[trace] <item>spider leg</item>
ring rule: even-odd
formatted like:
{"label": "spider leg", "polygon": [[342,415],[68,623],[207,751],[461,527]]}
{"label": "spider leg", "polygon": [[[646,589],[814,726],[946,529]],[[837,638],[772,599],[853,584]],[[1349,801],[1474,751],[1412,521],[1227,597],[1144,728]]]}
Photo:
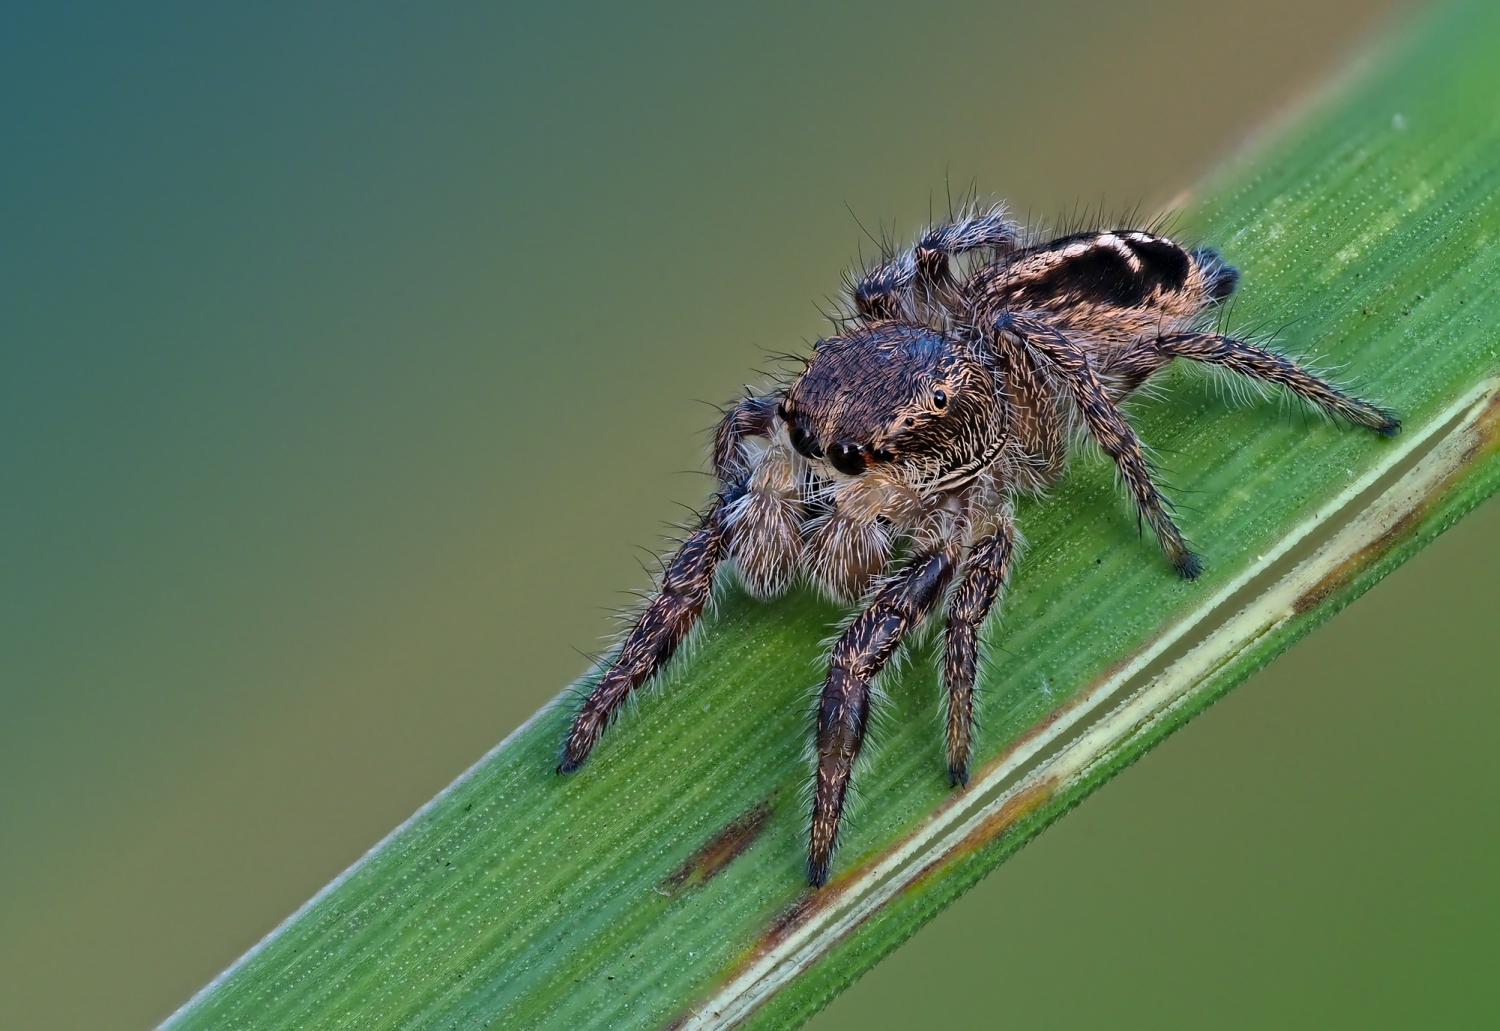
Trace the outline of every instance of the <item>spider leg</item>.
{"label": "spider leg", "polygon": [[1119,365],[1128,383],[1138,384],[1173,358],[1182,358],[1222,367],[1245,376],[1284,387],[1335,417],[1340,417],[1387,437],[1394,436],[1400,430],[1400,422],[1392,413],[1350,395],[1307,371],[1294,361],[1272,351],[1223,335],[1208,333],[1183,333],[1169,335],[1145,342],[1121,356]]}
{"label": "spider leg", "polygon": [[583,764],[616,712],[632,692],[652,677],[668,660],[699,620],[712,592],[715,572],[727,544],[726,512],[744,493],[753,469],[742,443],[746,437],[767,434],[771,429],[775,405],[774,397],[744,398],[722,419],[715,436],[713,460],[723,487],[696,528],[687,537],[667,565],[660,586],[625,639],[616,658],[591,691],[570,726],[557,772],[572,773]]}
{"label": "spider leg", "polygon": [[849,290],[859,317],[867,321],[878,321],[900,317],[907,304],[916,272],[916,265],[910,253],[904,253],[894,256],[869,269]]}
{"label": "spider leg", "polygon": [[1016,471],[1023,486],[1038,487],[1054,480],[1063,470],[1066,460],[1063,421],[1058,416],[1054,388],[1040,373],[1033,358],[1019,342],[1002,334],[995,343],[1005,365],[1001,381],[1009,415],[1008,431],[1018,444],[1018,450],[1025,460],[1017,465]]}
{"label": "spider leg", "polygon": [[715,473],[721,483],[727,485],[742,485],[752,472],[744,443],[748,438],[769,436],[774,429],[777,394],[743,398],[728,411],[716,429],[713,444],[712,457]]}
{"label": "spider leg", "polygon": [[832,650],[828,677],[823,685],[817,715],[815,777],[808,857],[808,880],[816,887],[826,882],[853,766],[863,742],[868,719],[871,681],[890,660],[905,633],[921,621],[943,595],[958,562],[957,547],[948,547],[918,555],[877,591],[870,605],[848,626]]}
{"label": "spider leg", "polygon": [[1115,462],[1143,517],[1151,527],[1171,562],[1183,578],[1194,579],[1201,571],[1201,560],[1190,549],[1168,512],[1166,500],[1151,478],[1151,470],[1135,432],[1097,374],[1086,351],[1058,329],[1037,316],[1003,312],[993,322],[997,332],[1013,335],[1057,373],[1066,385],[1089,430],[1104,452]]}
{"label": "spider leg", "polygon": [[967,784],[972,741],[973,697],[977,658],[978,631],[1007,580],[1015,543],[1015,530],[1008,513],[1003,513],[998,531],[977,541],[964,564],[962,576],[949,604],[945,640],[945,660],[944,677],[948,694],[947,719],[947,752],[950,780],[954,786]]}
{"label": "spider leg", "polygon": [[1017,247],[1021,241],[1021,226],[1006,217],[1003,207],[998,205],[985,210],[974,210],[958,218],[933,226],[918,242],[913,249],[913,257],[918,275],[931,287],[939,288],[953,285],[953,280],[949,259],[977,250],[993,250],[1000,255]]}
{"label": "spider leg", "polygon": [[913,289],[929,295],[955,286],[949,259],[972,251],[989,249],[1001,253],[1014,249],[1021,241],[1021,226],[1005,217],[1004,208],[998,205],[984,210],[976,210],[932,227],[922,236],[910,252],[893,256],[870,269],[849,291],[861,318],[871,321],[901,317],[909,306]]}
{"label": "spider leg", "polygon": [[573,773],[583,764],[615,713],[633,691],[660,670],[699,619],[711,593],[715,571],[724,546],[723,501],[718,498],[700,525],[687,537],[666,568],[661,585],[626,638],[617,657],[592,690],[571,725],[557,769],[559,773]]}

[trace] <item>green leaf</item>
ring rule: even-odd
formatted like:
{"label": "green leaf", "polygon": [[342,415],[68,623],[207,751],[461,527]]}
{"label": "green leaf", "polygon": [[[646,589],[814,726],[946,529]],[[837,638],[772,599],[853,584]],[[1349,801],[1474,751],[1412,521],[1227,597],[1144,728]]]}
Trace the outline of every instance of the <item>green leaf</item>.
{"label": "green leaf", "polygon": [[837,609],[805,593],[765,605],[728,589],[693,648],[604,740],[583,772],[563,779],[552,772],[575,694],[568,692],[511,736],[173,1016],[169,1028],[786,1027],[804,1019],[994,866],[1133,759],[1362,592],[1500,485],[1500,7],[1468,2],[1444,10],[1371,63],[1301,123],[1220,174],[1187,209],[1180,231],[1220,249],[1244,274],[1231,325],[1242,332],[1282,327],[1278,346],[1311,357],[1347,385],[1402,412],[1407,430],[1393,441],[1331,425],[1274,399],[1227,404],[1213,381],[1180,373],[1132,412],[1176,493],[1182,523],[1208,566],[1199,582],[1182,583],[1138,530],[1103,460],[1080,459],[1056,491],[1019,511],[1028,543],[1000,618],[989,625],[974,779],[964,792],[947,787],[932,640],[914,646],[887,689],[830,886],[813,892],[804,881],[808,716]]}

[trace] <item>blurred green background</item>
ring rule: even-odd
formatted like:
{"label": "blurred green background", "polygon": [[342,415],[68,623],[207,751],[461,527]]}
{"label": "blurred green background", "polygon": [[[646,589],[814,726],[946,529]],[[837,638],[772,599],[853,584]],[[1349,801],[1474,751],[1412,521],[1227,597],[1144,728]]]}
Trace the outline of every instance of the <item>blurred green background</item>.
{"label": "blurred green background", "polygon": [[[863,244],[859,220],[907,234],[969,184],[1040,216],[1087,208],[1154,210],[1340,63],[1393,15],[1390,0],[1007,3],[652,6],[35,4],[0,11],[0,1028],[138,1030],[163,1017],[582,670],[668,522],[705,495],[702,430],[771,352],[804,349],[825,327],[818,310]],[[1046,834],[816,1018],[817,1029],[910,1027],[936,1018],[1019,1027],[1484,1026],[1497,1014],[1496,752],[1500,510],[1494,502]]]}

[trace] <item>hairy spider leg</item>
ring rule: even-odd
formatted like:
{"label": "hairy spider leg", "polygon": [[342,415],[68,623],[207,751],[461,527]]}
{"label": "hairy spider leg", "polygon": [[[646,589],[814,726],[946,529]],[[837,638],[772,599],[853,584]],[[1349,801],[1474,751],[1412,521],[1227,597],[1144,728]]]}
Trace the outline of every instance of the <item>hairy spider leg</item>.
{"label": "hairy spider leg", "polygon": [[687,537],[667,565],[661,584],[628,634],[616,658],[592,690],[571,725],[557,771],[564,774],[576,771],[584,762],[617,711],[631,693],[661,669],[700,618],[713,590],[715,572],[726,547],[725,512],[744,491],[750,468],[742,443],[746,437],[767,434],[773,424],[775,399],[770,397],[744,398],[726,414],[715,433],[714,467],[724,485],[697,527]]}
{"label": "hairy spider leg", "polygon": [[1037,488],[1049,484],[1059,476],[1065,467],[1067,455],[1062,420],[1058,418],[1054,388],[1042,376],[1023,346],[1012,336],[1002,335],[996,341],[999,359],[1004,363],[1003,375],[999,377],[1007,405],[1007,431],[1014,441],[1012,458],[1020,487]]}
{"label": "hairy spider leg", "polygon": [[909,298],[916,270],[915,263],[910,253],[903,252],[869,269],[849,291],[858,315],[866,321],[873,322],[900,317]]}
{"label": "hairy spider leg", "polygon": [[917,556],[878,591],[870,605],[855,618],[832,649],[829,674],[821,690],[816,729],[816,766],[808,857],[808,877],[815,887],[826,883],[854,762],[863,743],[869,715],[871,681],[886,666],[907,631],[916,626],[939,601],[958,563],[957,545]]}
{"label": "hairy spider leg", "polygon": [[964,216],[932,227],[913,248],[913,258],[918,274],[932,287],[941,288],[953,285],[951,258],[978,250],[992,249],[998,257],[1019,246],[1022,238],[1020,225],[1005,217],[1004,207],[997,206],[983,211],[974,211]]}
{"label": "hairy spider leg", "polygon": [[1346,393],[1324,380],[1312,374],[1287,357],[1234,338],[1212,333],[1180,333],[1146,340],[1125,352],[1111,364],[1111,372],[1122,376],[1130,391],[1177,357],[1222,367],[1239,374],[1286,388],[1334,417],[1341,417],[1356,425],[1366,427],[1386,437],[1394,436],[1400,430],[1400,422],[1392,413]]}
{"label": "hairy spider leg", "polygon": [[1201,571],[1201,559],[1192,552],[1168,512],[1168,503],[1151,478],[1151,470],[1135,432],[1093,368],[1086,351],[1060,330],[1034,315],[1003,312],[993,322],[997,333],[1015,335],[1031,352],[1037,355],[1063,379],[1093,438],[1117,465],[1141,515],[1152,528],[1169,560],[1183,578],[1194,579]]}
{"label": "hairy spider leg", "polygon": [[752,471],[744,443],[748,438],[769,436],[774,429],[777,395],[743,397],[725,415],[715,430],[712,458],[715,473],[721,484],[728,486],[742,486]]}
{"label": "hairy spider leg", "polygon": [[714,574],[724,546],[723,501],[717,498],[699,528],[690,533],[668,565],[661,586],[627,636],[616,659],[594,687],[573,720],[557,770],[560,774],[574,772],[583,764],[610,721],[629,694],[654,675],[669,658],[698,621],[713,589]]}
{"label": "hairy spider leg", "polygon": [[971,753],[975,682],[978,648],[978,631],[1007,581],[1015,543],[1015,530],[1008,513],[1002,513],[1002,521],[997,533],[982,538],[975,543],[964,563],[962,576],[949,604],[945,637],[944,678],[948,693],[946,746],[950,781],[954,786],[967,785]]}
{"label": "hairy spider leg", "polygon": [[870,269],[852,288],[851,296],[860,317],[872,321],[900,317],[915,286],[929,293],[954,287],[950,259],[976,250],[993,249],[998,255],[1017,248],[1022,238],[1019,225],[1005,217],[1003,207],[997,206],[983,211],[976,211],[930,228],[910,251],[896,255]]}

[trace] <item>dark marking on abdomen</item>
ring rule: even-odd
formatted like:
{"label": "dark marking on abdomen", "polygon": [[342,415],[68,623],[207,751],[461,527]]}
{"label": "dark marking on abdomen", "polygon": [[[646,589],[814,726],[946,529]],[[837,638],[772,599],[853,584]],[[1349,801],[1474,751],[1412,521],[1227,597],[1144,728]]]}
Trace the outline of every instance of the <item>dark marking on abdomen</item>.
{"label": "dark marking on abdomen", "polygon": [[1145,296],[1144,284],[1140,275],[1132,268],[1127,254],[1118,247],[1096,243],[1099,234],[1090,234],[1083,239],[1069,238],[1058,241],[1048,250],[1057,251],[1082,243],[1089,243],[1087,249],[1078,254],[1064,257],[1036,278],[1021,285],[1029,296],[1044,303],[1047,298],[1067,299],[1075,302],[1130,307],[1140,304]]}
{"label": "dark marking on abdomen", "polygon": [[[1155,294],[1176,292],[1184,287],[1191,273],[1192,259],[1182,247],[1168,240],[1141,232],[1125,231],[1075,234],[1030,251],[1011,262],[996,285],[995,298],[1004,304],[1019,302],[1032,306],[1055,307],[1094,305],[1128,308],[1140,306]],[[1037,270],[1026,270],[1026,265],[1039,261],[1047,263]]]}
{"label": "dark marking on abdomen", "polygon": [[1141,262],[1141,278],[1145,282],[1147,292],[1154,288],[1170,291],[1180,290],[1186,283],[1191,269],[1191,261],[1187,252],[1174,242],[1140,233],[1127,233],[1120,236]]}

